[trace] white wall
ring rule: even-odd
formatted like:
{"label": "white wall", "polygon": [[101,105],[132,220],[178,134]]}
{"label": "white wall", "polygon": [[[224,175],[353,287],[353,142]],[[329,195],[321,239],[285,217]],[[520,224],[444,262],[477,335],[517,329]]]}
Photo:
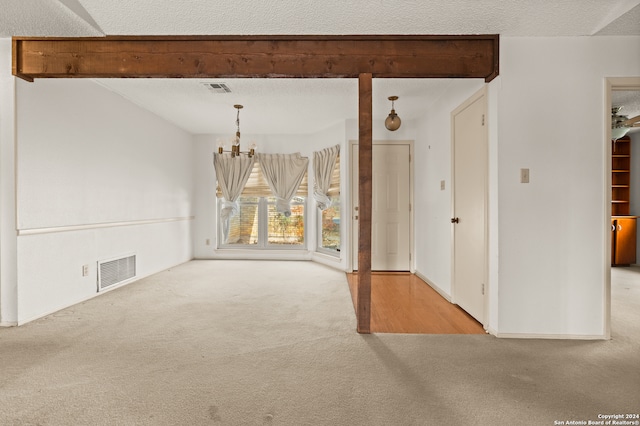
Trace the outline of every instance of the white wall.
{"label": "white wall", "polygon": [[[415,195],[416,237],[416,271],[446,295],[451,297],[451,269],[452,265],[451,224],[451,190],[452,184],[451,161],[451,112],[477,91],[484,85],[483,80],[452,80],[442,97],[422,112],[422,116],[418,123],[418,135],[415,147],[415,173],[416,191]],[[441,191],[441,181],[444,181],[445,188]]]}
{"label": "white wall", "polygon": [[[133,253],[137,254],[137,276],[142,277],[192,259],[191,224],[193,191],[192,158],[192,136],[89,80],[52,80],[17,81],[17,147],[18,321],[22,323],[96,295],[97,261]],[[89,276],[82,277],[82,265],[89,265]]]}
{"label": "white wall", "polygon": [[0,325],[15,325],[17,321],[17,266],[16,251],[17,241],[15,227],[15,133],[15,79],[11,74],[11,39],[0,39]]}
{"label": "white wall", "polygon": [[216,204],[216,178],[213,163],[213,153],[217,147],[215,135],[194,135],[193,156],[192,160],[194,179],[194,202],[193,206],[195,218],[193,222],[193,232],[192,236],[193,254],[196,259],[209,259],[214,255],[217,244],[217,236],[216,219],[217,215]]}
{"label": "white wall", "polygon": [[[498,113],[499,209],[499,333],[503,335],[517,334],[592,337],[604,337],[604,322],[605,233],[610,221],[605,215],[605,161],[604,119],[607,109],[604,95],[605,77],[640,76],[640,56],[628,52],[640,52],[640,37],[572,37],[568,38],[501,38],[500,86],[497,90]],[[519,184],[519,168],[530,168],[530,184]]]}
{"label": "white wall", "polygon": [[[605,78],[612,76],[640,76],[640,58],[620,53],[640,51],[640,38],[636,37],[578,38],[502,38],[500,76],[488,86],[490,136],[489,141],[490,301],[489,328],[500,336],[604,337],[605,232],[609,220],[605,216],[605,180],[604,117],[608,109],[604,99]],[[416,270],[446,294],[450,294],[451,276],[450,216],[451,194],[450,111],[475,91],[474,82],[452,84],[446,94],[423,113],[415,146],[416,162],[424,161],[424,167],[416,166],[416,249]],[[531,184],[519,184],[519,168],[531,169]],[[445,180],[445,191],[440,190],[440,180]]]}

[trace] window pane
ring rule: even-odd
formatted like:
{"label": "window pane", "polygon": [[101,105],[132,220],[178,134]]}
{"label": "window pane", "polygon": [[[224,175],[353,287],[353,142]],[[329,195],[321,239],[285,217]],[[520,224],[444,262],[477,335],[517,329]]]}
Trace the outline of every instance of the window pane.
{"label": "window pane", "polygon": [[304,204],[291,204],[291,214],[288,218],[283,214],[277,212],[275,204],[268,203],[268,244],[273,245],[304,245]]}
{"label": "window pane", "polygon": [[332,197],[332,203],[331,207],[323,211],[322,212],[322,236],[321,247],[326,249],[339,251],[340,247],[340,195]]}
{"label": "window pane", "polygon": [[240,197],[239,201],[240,207],[240,211],[238,215],[234,216],[230,219],[229,235],[228,240],[225,244],[234,245],[253,245],[258,244],[258,197]]}

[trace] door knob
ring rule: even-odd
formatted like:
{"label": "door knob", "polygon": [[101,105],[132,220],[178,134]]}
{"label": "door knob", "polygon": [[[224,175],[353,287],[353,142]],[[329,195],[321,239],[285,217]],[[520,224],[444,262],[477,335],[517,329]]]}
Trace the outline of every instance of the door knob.
{"label": "door knob", "polygon": [[455,217],[457,218],[451,218],[451,223],[459,223],[459,218]]}

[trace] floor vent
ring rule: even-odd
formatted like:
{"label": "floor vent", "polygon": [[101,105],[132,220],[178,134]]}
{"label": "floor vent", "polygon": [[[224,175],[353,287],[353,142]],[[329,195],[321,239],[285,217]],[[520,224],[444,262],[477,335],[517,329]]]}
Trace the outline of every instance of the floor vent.
{"label": "floor vent", "polygon": [[99,292],[115,285],[123,283],[130,280],[136,276],[136,255],[131,255],[131,256],[99,262],[98,267],[98,292]]}
{"label": "floor vent", "polygon": [[203,85],[213,92],[216,93],[230,93],[231,91],[227,84],[223,83],[203,83]]}

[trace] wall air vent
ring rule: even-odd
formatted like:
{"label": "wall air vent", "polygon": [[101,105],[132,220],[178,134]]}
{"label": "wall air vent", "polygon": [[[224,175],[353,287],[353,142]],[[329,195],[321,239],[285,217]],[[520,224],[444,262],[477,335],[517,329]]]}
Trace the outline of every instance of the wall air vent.
{"label": "wall air vent", "polygon": [[102,291],[106,289],[131,280],[136,276],[136,255],[130,255],[130,256],[98,262],[98,292]]}
{"label": "wall air vent", "polygon": [[215,93],[220,93],[222,94],[227,93],[231,93],[231,90],[226,83],[201,83],[211,91]]}

